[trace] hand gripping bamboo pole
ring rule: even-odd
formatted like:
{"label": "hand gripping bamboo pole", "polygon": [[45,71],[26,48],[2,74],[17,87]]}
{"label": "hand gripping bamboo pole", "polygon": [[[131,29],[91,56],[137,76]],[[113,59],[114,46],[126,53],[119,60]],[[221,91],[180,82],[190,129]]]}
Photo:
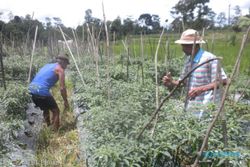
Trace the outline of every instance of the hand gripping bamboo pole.
{"label": "hand gripping bamboo pole", "polygon": [[150,124],[154,119],[158,113],[161,109],[161,108],[166,101],[170,98],[180,85],[184,83],[184,82],[196,69],[205,64],[215,60],[222,59],[218,57],[219,58],[216,58],[210,59],[196,66],[184,76],[182,80],[180,80],[178,84],[174,87],[167,97],[164,98],[159,105],[159,106],[152,114],[148,122],[145,124],[144,125],[139,133],[136,138],[139,139],[140,139],[141,136],[145,130]]}

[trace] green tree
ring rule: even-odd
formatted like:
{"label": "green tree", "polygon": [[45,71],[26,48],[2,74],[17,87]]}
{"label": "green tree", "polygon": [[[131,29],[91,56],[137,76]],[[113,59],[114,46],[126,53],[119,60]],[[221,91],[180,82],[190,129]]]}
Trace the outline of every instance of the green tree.
{"label": "green tree", "polygon": [[147,34],[152,33],[158,33],[160,28],[160,19],[158,15],[154,15],[153,13],[153,15],[146,13],[144,14],[142,14],[139,16],[138,23],[144,32],[145,33]]}
{"label": "green tree", "polygon": [[13,19],[8,22],[4,28],[3,33],[4,31],[4,33],[8,38],[9,39],[16,41],[16,43],[17,45],[23,42],[25,38],[25,33],[22,22],[22,18],[18,16],[14,16]]}
{"label": "green tree", "polygon": [[45,17],[46,27],[48,28],[52,26],[51,19],[50,17]]}
{"label": "green tree", "polygon": [[181,17],[185,26],[185,27],[199,29],[209,26],[213,26],[214,22],[213,21],[215,14],[212,10],[212,9],[207,6],[207,3],[211,0],[179,0],[177,4],[173,7],[171,13],[174,18],[179,18]]}
{"label": "green tree", "polygon": [[175,18],[173,21],[172,21],[170,25],[170,29],[171,29],[177,32],[182,32],[182,18],[180,17]]}
{"label": "green tree", "polygon": [[219,27],[223,27],[226,23],[226,21],[227,21],[225,12],[220,12],[222,13],[219,13],[216,19],[216,23],[217,23]]}
{"label": "green tree", "polygon": [[152,24],[153,32],[155,33],[159,33],[161,28],[160,23],[160,19],[159,15],[152,15]]}
{"label": "green tree", "polygon": [[232,9],[234,10],[234,14],[231,21],[231,24],[235,24],[233,25],[237,24],[238,21],[241,15],[241,10],[239,5],[237,5]]}
{"label": "green tree", "polygon": [[62,20],[58,17],[53,17],[54,23],[56,26],[61,26],[62,28],[63,25]]}
{"label": "green tree", "polygon": [[239,27],[240,28],[248,28],[250,24],[250,18],[246,17],[247,16],[242,16],[241,18],[240,16],[237,24]]}
{"label": "green tree", "polygon": [[110,27],[110,30],[112,34],[111,34],[112,36],[114,32],[116,34],[116,38],[119,39],[122,37],[122,25],[121,18],[119,17],[117,17],[112,23]]}
{"label": "green tree", "polygon": [[91,9],[87,9],[85,12],[85,18],[84,16],[85,22],[85,23],[89,23],[93,22],[92,11]]}
{"label": "green tree", "polygon": [[149,34],[151,29],[152,29],[152,18],[151,14],[145,13],[146,14],[141,14],[138,19],[138,22],[139,26],[143,29],[140,29],[144,32],[142,33]]}
{"label": "green tree", "polygon": [[95,36],[96,38],[99,34],[99,32],[101,32],[100,37],[104,36],[103,35],[103,31],[102,33],[103,30],[101,30],[102,26],[102,23],[100,19],[98,18],[93,17],[92,15],[92,11],[91,9],[87,9],[85,12],[85,18],[84,16],[85,21],[84,22],[84,26],[87,27],[87,23],[90,29],[91,33],[93,33]]}
{"label": "green tree", "polygon": [[129,34],[132,34],[134,27],[134,22],[131,18],[127,18],[122,22],[124,22],[123,27],[123,35],[125,35],[125,36]]}

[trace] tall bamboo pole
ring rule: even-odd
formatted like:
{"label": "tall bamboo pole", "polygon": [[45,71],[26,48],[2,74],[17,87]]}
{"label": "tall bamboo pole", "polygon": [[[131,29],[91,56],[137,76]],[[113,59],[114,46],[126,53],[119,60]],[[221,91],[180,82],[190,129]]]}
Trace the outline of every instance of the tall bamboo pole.
{"label": "tall bamboo pole", "polygon": [[126,43],[122,40],[123,45],[127,54],[127,61],[126,65],[127,77],[127,81],[129,78],[129,68],[130,60],[130,56],[128,55],[130,55],[129,51],[129,47],[126,45],[128,44],[124,44]]}
{"label": "tall bamboo pole", "polygon": [[107,76],[108,90],[107,88],[108,92],[108,100],[110,103],[110,95],[111,97],[110,92],[110,68],[109,70],[110,66],[110,59],[109,44],[109,35],[106,22],[106,19],[104,7],[104,3],[102,1],[102,7],[104,22],[105,31],[106,35],[106,45],[107,49],[106,47],[107,59]]}
{"label": "tall bamboo pole", "polygon": [[94,34],[91,34],[88,24],[87,25],[87,30],[89,34],[92,46],[92,50],[94,55],[95,64],[96,68],[96,75],[97,81],[97,85],[100,86],[100,82],[99,71],[99,59],[98,50],[98,46],[96,40],[93,35]]}
{"label": "tall bamboo pole", "polygon": [[114,66],[115,62],[115,52],[116,38],[116,34],[114,30],[113,35],[113,42],[112,51],[113,49],[112,54],[113,52],[112,57],[112,63]]}
{"label": "tall bamboo pole", "polygon": [[76,47],[77,54],[78,58],[78,62],[80,62],[80,56],[79,52],[78,41],[76,37],[76,35],[73,29],[71,29],[73,34],[74,39]]}
{"label": "tall bamboo pole", "polygon": [[81,80],[84,86],[85,85],[86,85],[84,81],[81,73],[78,66],[74,56],[73,55],[69,46],[65,37],[64,33],[59,25],[59,28],[60,30],[66,45],[73,60],[79,75]]}
{"label": "tall bamboo pole", "polygon": [[144,84],[144,49],[143,36],[141,32],[141,70],[142,80],[142,84]]}
{"label": "tall bamboo pole", "polygon": [[[155,54],[154,58],[155,57],[154,61],[155,65],[155,81],[156,95],[155,93],[156,97],[156,110],[159,106],[159,93],[158,78],[158,66],[157,68],[158,62],[158,53],[162,37],[164,33],[164,28],[163,28],[159,39],[158,42]],[[155,120],[153,128],[151,132],[151,137],[153,136],[156,126],[158,119],[159,114],[157,114]]]}
{"label": "tall bamboo pole", "polygon": [[162,37],[164,33],[164,29],[163,27],[161,34],[160,33],[160,38],[159,38],[155,54],[154,58],[155,57],[154,61],[155,65],[155,77],[156,93],[156,108],[158,108],[159,104],[159,93],[158,78],[158,66],[157,68],[158,62],[158,53]]}
{"label": "tall bamboo pole", "polygon": [[35,35],[33,43],[33,47],[31,56],[30,65],[28,78],[27,82],[30,83],[31,75],[33,61],[33,57],[35,49],[36,40],[37,34],[38,26],[36,26],[35,33]]}

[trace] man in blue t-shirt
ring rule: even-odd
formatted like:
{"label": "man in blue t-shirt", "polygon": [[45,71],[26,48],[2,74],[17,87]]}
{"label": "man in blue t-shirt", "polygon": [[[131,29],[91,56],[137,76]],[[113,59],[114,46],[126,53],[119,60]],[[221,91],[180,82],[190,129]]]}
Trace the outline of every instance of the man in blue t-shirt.
{"label": "man in blue t-shirt", "polygon": [[51,124],[50,119],[50,115],[49,110],[51,110],[52,114],[52,123],[55,130],[59,130],[58,129],[60,125],[59,115],[60,111],[56,102],[54,98],[51,94],[50,92],[50,88],[54,86],[59,79],[60,89],[61,95],[64,101],[64,107],[68,109],[69,106],[67,98],[67,93],[65,85],[65,68],[66,70],[68,63],[69,65],[69,60],[66,56],[68,55],[64,56],[60,56],[56,57],[56,63],[50,63],[43,66],[39,71],[31,82],[29,86],[29,90],[31,95],[32,95],[32,99],[36,106],[43,110],[43,115],[46,122],[48,126]]}

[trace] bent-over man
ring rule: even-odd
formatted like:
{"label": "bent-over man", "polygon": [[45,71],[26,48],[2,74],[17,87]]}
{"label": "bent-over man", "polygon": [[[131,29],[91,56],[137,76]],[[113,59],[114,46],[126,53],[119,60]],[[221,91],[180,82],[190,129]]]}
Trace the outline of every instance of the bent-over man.
{"label": "bent-over man", "polygon": [[58,129],[60,125],[59,115],[60,111],[56,102],[54,98],[50,92],[50,90],[57,82],[59,80],[60,89],[61,95],[64,101],[64,107],[68,109],[69,106],[67,98],[67,93],[65,85],[65,68],[66,70],[68,63],[69,65],[69,59],[65,56],[59,56],[57,57],[56,58],[56,63],[50,63],[43,66],[36,75],[29,85],[29,89],[31,96],[32,94],[32,99],[36,106],[43,110],[43,114],[45,121],[49,127],[50,123],[51,125],[50,114],[49,110],[50,111],[52,112],[52,123],[55,130],[59,130]]}

